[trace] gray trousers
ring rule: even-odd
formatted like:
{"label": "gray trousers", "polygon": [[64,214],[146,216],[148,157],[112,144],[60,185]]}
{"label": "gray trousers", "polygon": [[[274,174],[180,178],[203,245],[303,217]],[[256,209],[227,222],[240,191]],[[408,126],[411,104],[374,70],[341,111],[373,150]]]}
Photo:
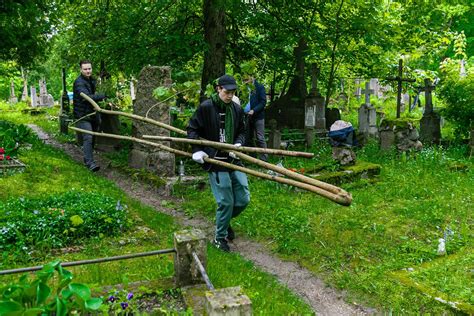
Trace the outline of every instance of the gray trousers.
{"label": "gray trousers", "polygon": [[229,226],[231,218],[238,216],[246,207],[250,201],[250,195],[247,177],[245,173],[238,171],[234,171],[230,172],[209,172],[209,178],[212,191],[218,206],[216,213],[216,239],[224,239],[227,235],[227,230]]}
{"label": "gray trousers", "polygon": [[[90,168],[94,167],[96,165],[93,156],[93,135],[90,134],[80,133],[80,137],[82,138],[83,154],[84,158],[84,162],[87,167]],[[78,128],[90,131],[94,131],[94,127],[92,123],[90,121],[82,120],[78,122],[77,121],[76,126]]]}
{"label": "gray trousers", "polygon": [[[253,143],[254,137],[256,140],[256,146],[260,148],[267,148],[266,142],[265,139],[265,121],[264,119],[254,120],[251,118],[249,118],[249,137],[248,144],[253,147]],[[265,154],[260,154],[260,159],[266,161],[268,160],[268,156]]]}

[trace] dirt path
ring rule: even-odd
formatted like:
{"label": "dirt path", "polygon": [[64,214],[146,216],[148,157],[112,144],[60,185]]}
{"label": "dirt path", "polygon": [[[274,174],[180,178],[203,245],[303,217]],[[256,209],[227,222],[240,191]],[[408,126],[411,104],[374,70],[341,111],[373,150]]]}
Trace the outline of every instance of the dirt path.
{"label": "dirt path", "polygon": [[[238,237],[231,245],[232,250],[239,253],[245,258],[251,261],[262,270],[273,275],[282,283],[307,302],[318,315],[360,315],[377,314],[375,310],[347,303],[343,300],[344,294],[326,286],[324,282],[305,269],[293,262],[284,261],[275,256],[261,244],[244,238]],[[148,186],[137,182],[109,167],[109,162],[99,153],[94,156],[102,169],[97,173],[113,181],[125,192],[130,196],[139,200],[143,203],[153,207],[158,211],[175,217],[181,225],[202,229],[211,240],[213,233],[213,224],[206,219],[199,217],[188,218],[184,213],[178,210],[162,207],[162,201],[169,198],[149,193],[153,189]],[[80,164],[82,163],[82,153],[80,147],[70,144],[60,143],[50,137],[34,124],[28,126],[33,129],[44,142],[54,147],[64,151]]]}

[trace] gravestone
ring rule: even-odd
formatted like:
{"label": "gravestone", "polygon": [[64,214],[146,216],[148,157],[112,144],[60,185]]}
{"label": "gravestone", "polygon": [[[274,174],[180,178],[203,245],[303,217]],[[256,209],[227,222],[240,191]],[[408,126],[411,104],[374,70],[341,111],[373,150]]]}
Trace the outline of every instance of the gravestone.
{"label": "gravestone", "polygon": [[361,79],[357,78],[359,79],[355,79],[355,88],[354,95],[357,99],[359,101],[361,97],[361,92],[362,90],[360,86],[361,82]]}
{"label": "gravestone", "polygon": [[305,100],[308,93],[307,92],[305,76],[305,57],[308,47],[306,41],[302,39],[294,50],[294,57],[296,61],[296,69],[287,92],[268,107],[265,111],[265,116],[267,120],[276,119],[279,129],[286,127],[292,129],[303,129],[305,121]]}
{"label": "gravestone", "polygon": [[380,87],[378,78],[371,78],[370,81],[370,88],[373,92],[371,93],[378,98],[379,92]]}
{"label": "gravestone", "polygon": [[326,108],[325,113],[326,128],[328,131],[333,123],[341,119],[341,117],[340,110],[337,108]]}
{"label": "gravestone", "polygon": [[54,100],[52,96],[52,95],[47,93],[46,81],[43,79],[41,80],[39,80],[39,87],[40,91],[39,100],[39,106],[50,107],[52,107],[54,104]]}
{"label": "gravestone", "polygon": [[311,71],[311,89],[309,94],[305,101],[305,128],[308,129],[309,136],[326,137],[327,135],[326,123],[325,106],[325,99],[320,93],[318,89],[318,83],[319,69],[317,65],[313,63]]}
{"label": "gravestone", "polygon": [[425,93],[425,107],[422,119],[420,121],[420,138],[423,143],[430,143],[439,144],[441,140],[441,119],[439,114],[434,111],[432,101],[432,92],[435,88],[430,79],[426,78],[425,81],[425,85],[422,89]]}
{"label": "gravestone", "polygon": [[401,113],[405,112],[405,110],[406,106],[410,106],[410,103],[411,99],[409,93],[406,92],[402,94],[401,101],[401,107],[400,111]]}
{"label": "gravestone", "polygon": [[23,79],[23,90],[21,98],[21,101],[26,102],[28,97],[28,93],[27,80],[25,79]]}
{"label": "gravestone", "polygon": [[9,103],[13,105],[14,104],[18,103],[18,99],[15,94],[15,89],[13,80],[12,82],[11,80],[10,91]]}
{"label": "gravestone", "polygon": [[270,129],[268,136],[268,140],[267,145],[270,148],[276,149],[280,149],[282,136],[281,138],[281,133],[277,128],[277,122],[275,119],[271,119],[268,124],[268,126]]}
{"label": "gravestone", "polygon": [[375,91],[372,89],[370,89],[370,83],[366,81],[365,90],[363,91],[365,98],[365,103],[361,105],[358,111],[359,133],[363,135],[364,139],[366,139],[370,137],[374,138],[378,138],[378,131],[376,123],[376,109],[371,105],[370,100],[370,95]]}
{"label": "gravestone", "polygon": [[30,86],[31,105],[33,108],[38,106],[38,102],[39,102],[36,92],[36,87],[34,86]]}
{"label": "gravestone", "polygon": [[[133,107],[133,113],[145,117],[170,125],[170,109],[172,100],[165,102],[158,102],[153,96],[153,91],[159,87],[170,87],[172,83],[171,78],[171,67],[146,66],[141,71],[138,78],[136,100]],[[158,175],[172,177],[175,173],[175,159],[174,154],[139,144],[135,142],[129,156],[129,165],[134,168],[143,168],[157,173]],[[139,138],[143,135],[170,136],[170,131],[151,124],[139,121],[134,121],[132,127],[132,136]],[[169,142],[159,142],[166,146],[170,146]]]}

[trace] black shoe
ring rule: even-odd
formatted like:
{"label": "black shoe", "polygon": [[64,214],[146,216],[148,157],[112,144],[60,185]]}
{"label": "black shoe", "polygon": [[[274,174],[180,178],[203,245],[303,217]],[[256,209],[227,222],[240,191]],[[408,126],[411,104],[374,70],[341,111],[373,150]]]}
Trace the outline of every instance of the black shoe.
{"label": "black shoe", "polygon": [[100,166],[94,165],[93,165],[89,167],[89,170],[93,172],[96,172],[100,170]]}
{"label": "black shoe", "polygon": [[229,224],[227,231],[227,238],[226,236],[227,241],[233,241],[235,238],[235,233]]}
{"label": "black shoe", "polygon": [[216,248],[221,250],[225,252],[230,252],[230,249],[226,240],[224,239],[215,239],[213,242],[213,244]]}

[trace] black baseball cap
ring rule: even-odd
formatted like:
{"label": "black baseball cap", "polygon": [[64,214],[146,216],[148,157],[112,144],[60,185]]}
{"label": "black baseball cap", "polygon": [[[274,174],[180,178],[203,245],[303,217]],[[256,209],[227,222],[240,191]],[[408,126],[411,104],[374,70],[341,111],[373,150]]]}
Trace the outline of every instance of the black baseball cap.
{"label": "black baseball cap", "polygon": [[237,88],[237,84],[235,79],[231,76],[226,74],[222,76],[217,79],[217,85],[222,86],[224,89],[229,90],[236,90]]}

